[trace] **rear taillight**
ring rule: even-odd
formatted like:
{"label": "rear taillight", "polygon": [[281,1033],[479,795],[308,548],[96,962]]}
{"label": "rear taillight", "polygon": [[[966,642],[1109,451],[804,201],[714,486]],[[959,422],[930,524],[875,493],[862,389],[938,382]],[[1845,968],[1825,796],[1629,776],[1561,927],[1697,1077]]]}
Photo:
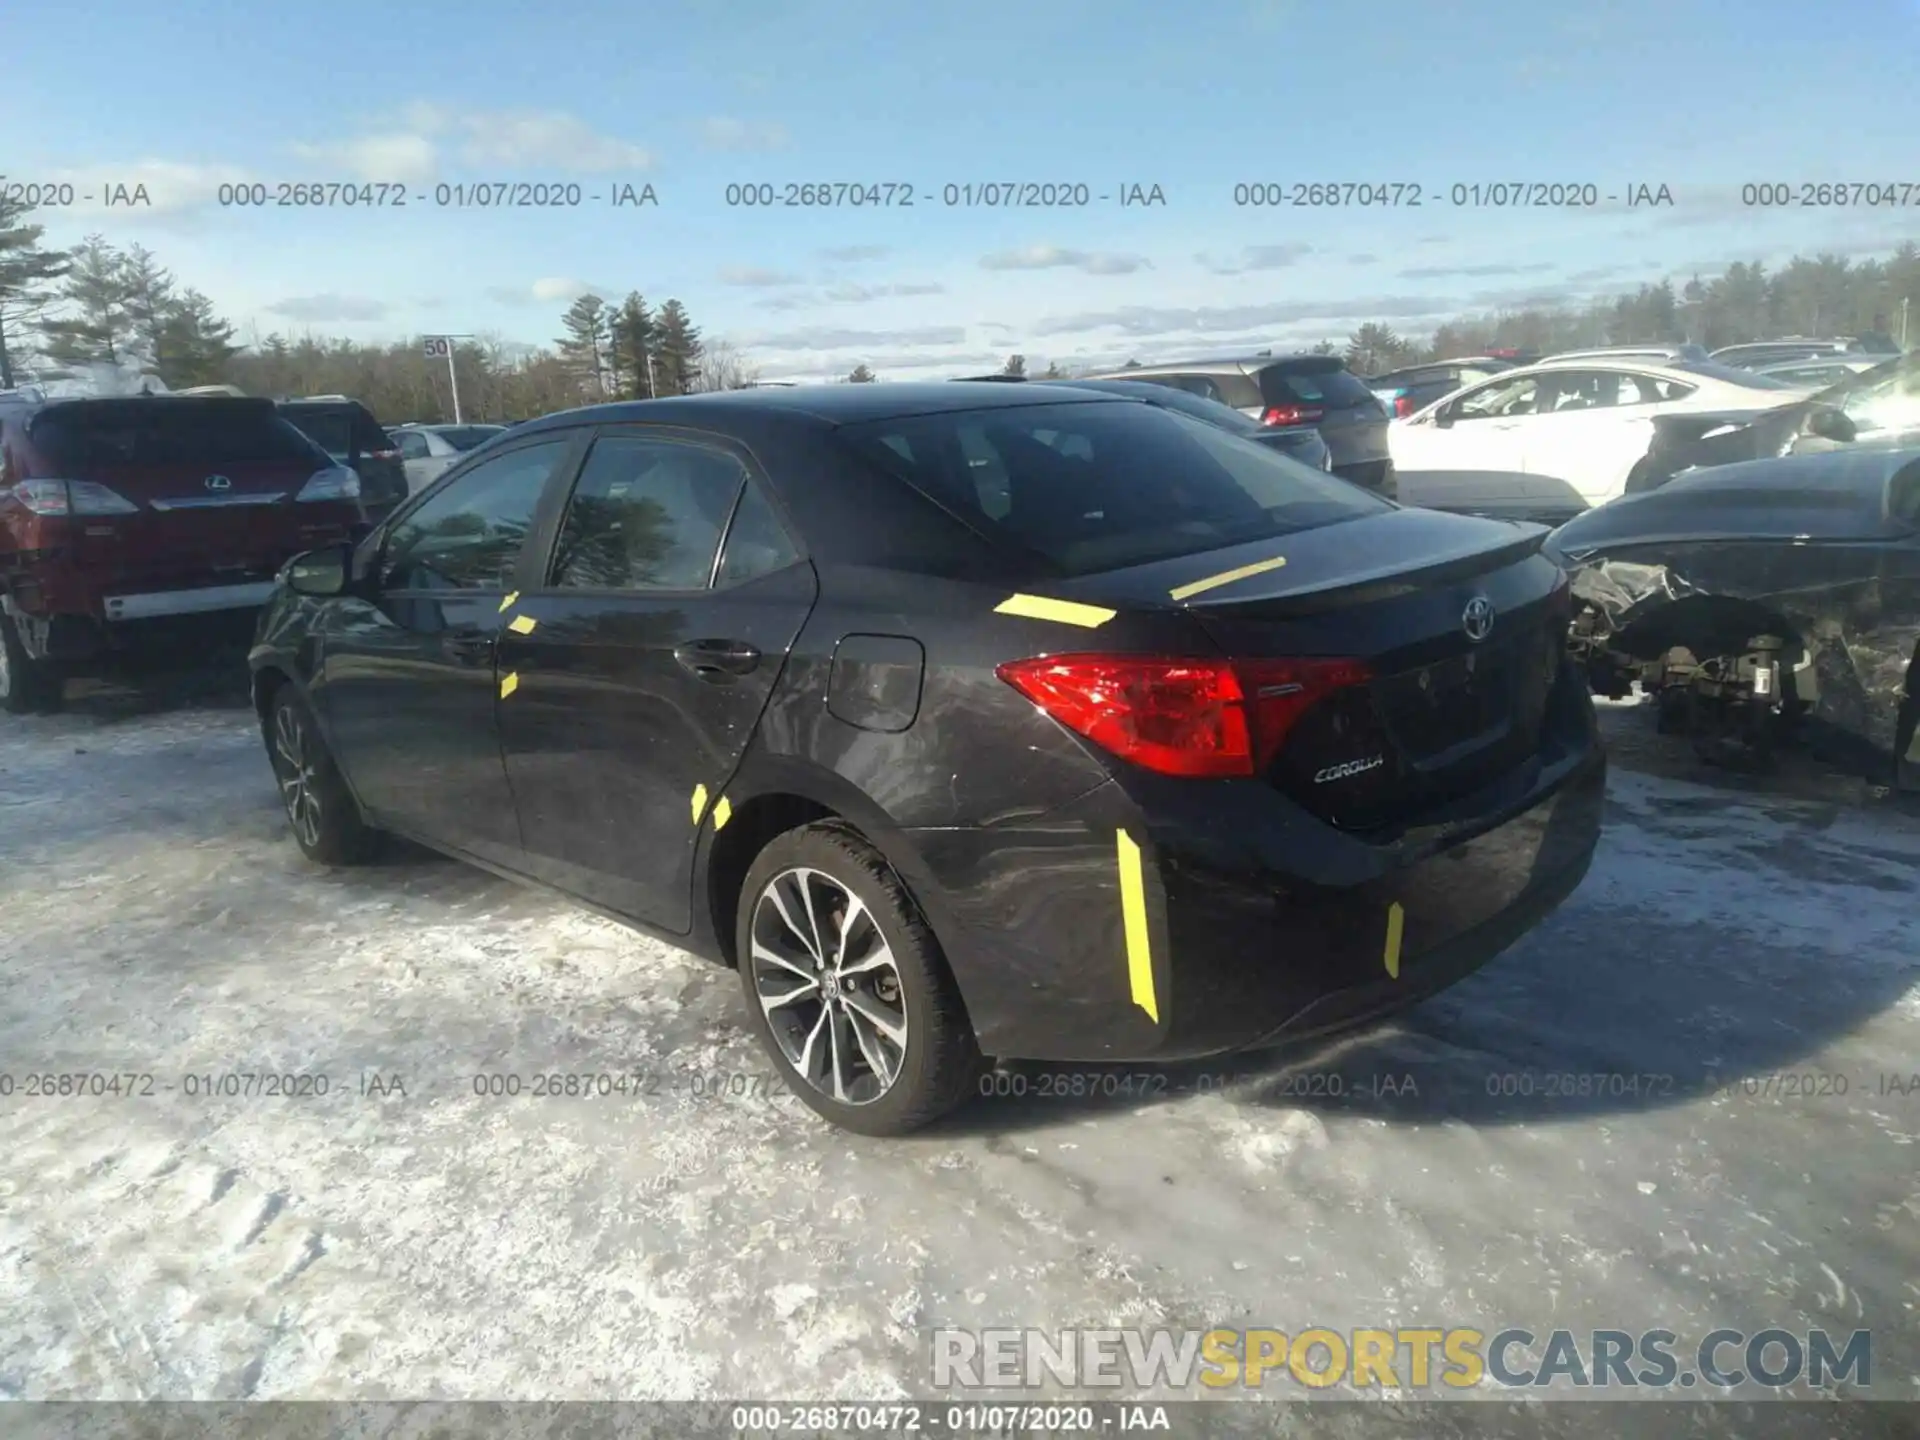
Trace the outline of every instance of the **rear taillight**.
{"label": "rear taillight", "polygon": [[1186,777],[1249,777],[1265,771],[1300,715],[1331,691],[1366,683],[1371,674],[1363,662],[1348,659],[1304,658],[1243,661],[1079,654],[1042,657],[1003,664],[996,673],[1049,716],[1121,758],[1161,774]]}
{"label": "rear taillight", "polygon": [[361,486],[357,473],[348,467],[334,466],[315,473],[296,495],[296,501],[307,502],[353,500],[360,496]]}
{"label": "rear taillight", "polygon": [[102,516],[140,513],[138,506],[104,485],[91,481],[43,478],[20,481],[11,488],[13,496],[30,511],[41,516]]}
{"label": "rear taillight", "polygon": [[1395,395],[1393,402],[1393,418],[1407,418],[1415,412],[1415,407],[1410,397],[1404,394]]}
{"label": "rear taillight", "polygon": [[1323,407],[1289,404],[1268,407],[1261,416],[1261,423],[1267,426],[1280,427],[1316,423],[1324,417],[1325,411]]}
{"label": "rear taillight", "polygon": [[387,449],[370,452],[368,458],[377,461],[392,461],[400,458],[400,452],[396,449]]}

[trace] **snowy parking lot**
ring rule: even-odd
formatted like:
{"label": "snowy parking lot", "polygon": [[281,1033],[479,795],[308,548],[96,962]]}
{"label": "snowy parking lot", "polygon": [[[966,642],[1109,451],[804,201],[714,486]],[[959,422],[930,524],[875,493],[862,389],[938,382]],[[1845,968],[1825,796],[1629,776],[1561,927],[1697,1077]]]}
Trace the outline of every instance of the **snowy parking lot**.
{"label": "snowy parking lot", "polygon": [[[1920,911],[1920,823],[1810,772],[1759,782],[1699,771],[1631,711],[1605,714],[1614,754],[1610,824],[1589,880],[1556,916],[1484,972],[1384,1029],[1305,1055],[1168,1071],[1130,1096],[1042,1099],[1045,1076],[1012,1077],[933,1133],[888,1143],[832,1132],[783,1092],[753,1043],[734,976],[535,893],[418,852],[338,875],[305,864],[287,835],[251,712],[216,680],[195,691],[80,696],[63,716],[0,720],[0,1067],[14,1082],[0,1102],[0,1397],[51,1399],[789,1397],[872,1399],[930,1393],[929,1331],[939,1326],[1435,1326],[1873,1331],[1875,1397],[1920,1401]],[[113,1076],[116,1093],[28,1095],[29,1075]],[[584,1076],[584,1094],[534,1097],[538,1075]]]}

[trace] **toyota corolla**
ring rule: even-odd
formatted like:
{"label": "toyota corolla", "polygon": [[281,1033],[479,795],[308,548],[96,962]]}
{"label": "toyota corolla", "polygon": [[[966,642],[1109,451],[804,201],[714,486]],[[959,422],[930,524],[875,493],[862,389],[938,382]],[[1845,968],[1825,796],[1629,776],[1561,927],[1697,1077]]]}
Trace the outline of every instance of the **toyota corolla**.
{"label": "toyota corolla", "polygon": [[739,971],[750,1021],[791,1087],[825,1118],[865,1134],[901,1134],[971,1094],[985,1058],[1149,1062],[1211,1056],[1358,1025],[1435,992],[1506,949],[1581,883],[1598,836],[1605,769],[1587,690],[1564,657],[1570,590],[1536,527],[1405,508],[1162,407],[1054,388],[941,385],[778,388],[577,410],[530,422],[409,499],[365,541],[296,558],[264,613],[250,661],[265,744],[299,847],[326,864],[368,859],[388,832],[556,891]]}

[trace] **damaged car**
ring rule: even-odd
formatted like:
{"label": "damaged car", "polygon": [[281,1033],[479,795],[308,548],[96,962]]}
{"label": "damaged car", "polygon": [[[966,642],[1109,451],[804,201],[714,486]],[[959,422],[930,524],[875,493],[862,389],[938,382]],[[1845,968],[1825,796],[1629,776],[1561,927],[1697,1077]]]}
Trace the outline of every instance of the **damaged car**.
{"label": "damaged car", "polygon": [[1654,416],[1653,435],[1646,454],[1634,467],[1625,486],[1629,495],[1655,490],[1690,469],[1802,454],[1825,453],[1863,442],[1880,445],[1906,441],[1920,444],[1920,354],[1896,357],[1814,393],[1778,403]]}
{"label": "damaged car", "polygon": [[1920,791],[1920,750],[1914,739],[1920,641],[1920,445],[1908,441],[1727,465],[1690,473],[1655,491],[1595,508],[1554,532],[1545,548],[1571,572],[1576,612],[1568,641],[1595,694],[1622,700],[1638,689],[1656,700],[1662,730],[1688,734],[1705,760],[1747,768],[1764,768],[1782,737],[1801,736],[1829,759],[1893,791]]}

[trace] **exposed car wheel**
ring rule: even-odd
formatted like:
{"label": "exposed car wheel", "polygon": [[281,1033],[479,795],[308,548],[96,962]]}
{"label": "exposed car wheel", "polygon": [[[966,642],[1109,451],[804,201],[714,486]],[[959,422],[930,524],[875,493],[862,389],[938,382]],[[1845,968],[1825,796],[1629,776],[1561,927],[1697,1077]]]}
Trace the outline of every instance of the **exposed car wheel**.
{"label": "exposed car wheel", "polygon": [[366,825],[305,704],[291,687],[283,687],[273,702],[268,725],[268,749],[275,776],[296,843],[307,858],[326,865],[356,864],[371,858],[379,847],[380,833]]}
{"label": "exposed car wheel", "polygon": [[11,617],[0,611],[0,709],[10,714],[46,713],[60,708],[64,688],[63,679],[54,667],[27,654]]}
{"label": "exposed car wheel", "polygon": [[751,866],[743,884],[737,915],[737,954],[753,1025],[789,1085],[813,1110],[842,1128],[872,1136],[904,1135],[954,1109],[970,1094],[983,1066],[970,1023],[934,935],[903,885],[872,847],[844,828],[824,823],[788,832],[771,841]]}

